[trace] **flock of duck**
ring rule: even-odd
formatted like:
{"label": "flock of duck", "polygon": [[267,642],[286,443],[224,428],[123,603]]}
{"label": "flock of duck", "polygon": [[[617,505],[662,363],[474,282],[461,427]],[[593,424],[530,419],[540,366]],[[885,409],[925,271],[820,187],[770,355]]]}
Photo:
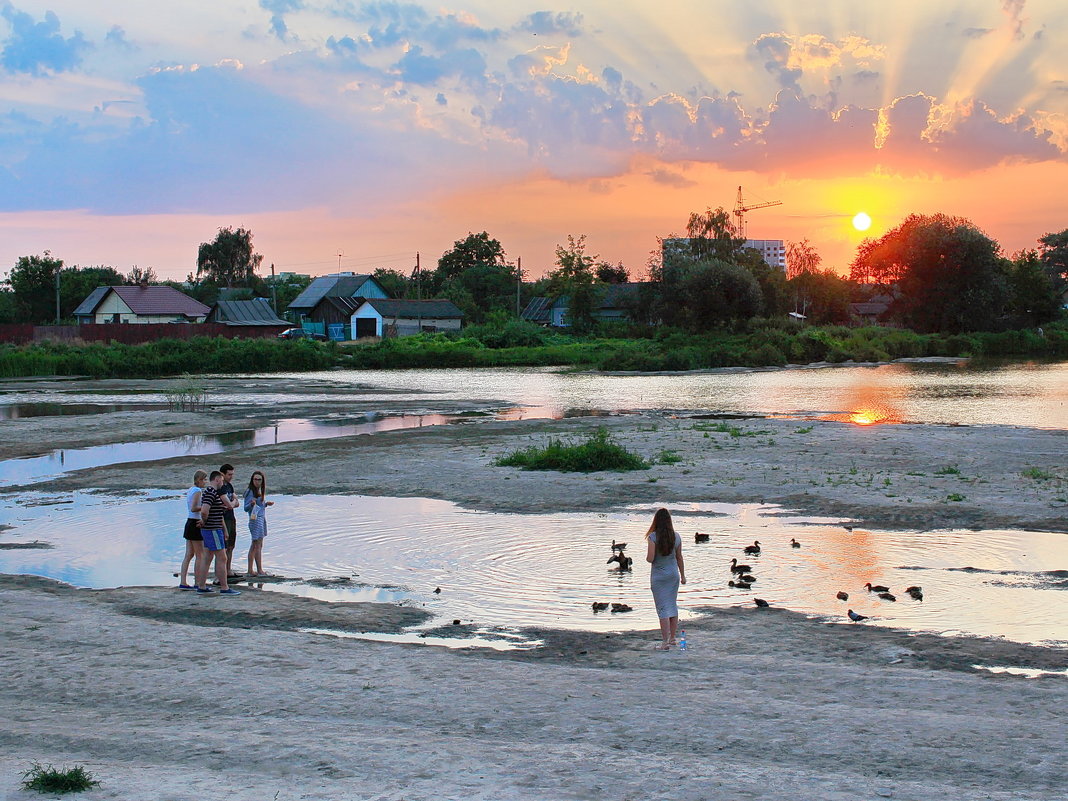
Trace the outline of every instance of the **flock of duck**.
{"label": "flock of duck", "polygon": [[[728,586],[740,589],[750,589],[757,578],[752,574],[753,569],[751,565],[739,563],[736,558],[731,558],[729,571],[735,577],[728,581]],[[889,587],[868,582],[864,586],[868,593],[873,593],[882,600],[896,603],[897,597],[891,593]],[[913,585],[906,588],[902,591],[915,601],[923,601],[922,587]],[[754,540],[753,544],[743,547],[743,553],[748,556],[758,556],[763,552],[759,540]],[[848,618],[855,623],[868,619],[868,616],[860,614],[850,608],[846,610]],[[695,543],[709,542],[710,534],[695,532]],[[760,598],[753,598],[754,603],[758,608],[770,608],[770,602]],[[837,591],[836,598],[842,601],[848,601],[850,595],[844,591]],[[790,543],[791,548],[800,549],[802,545],[792,537]]]}
{"label": "flock of duck", "polygon": [[[727,583],[730,588],[750,590],[757,579],[752,565],[739,563],[736,558],[731,558],[729,569],[732,577]],[[611,564],[615,563],[619,572],[628,572],[632,570],[633,559],[625,554],[627,543],[618,543],[613,539],[611,546],[611,555],[607,563]],[[869,594],[874,594],[883,601],[896,602],[898,597],[891,593],[889,587],[868,582],[864,586]],[[634,608],[624,603],[592,602],[592,608],[595,613],[611,609],[611,613],[631,612]],[[745,556],[759,557],[762,552],[762,545],[757,539],[742,549]],[[918,586],[909,586],[903,590],[912,600],[923,602],[922,588]],[[846,610],[848,618],[854,623],[867,620],[868,616],[860,614],[850,608]],[[710,542],[710,534],[695,531],[694,540],[697,544]],[[753,597],[754,604],[759,608],[769,608],[770,604],[766,599]],[[841,601],[848,601],[850,595],[844,591],[837,591],[836,598]],[[789,546],[794,549],[800,549],[802,544],[792,537]]]}

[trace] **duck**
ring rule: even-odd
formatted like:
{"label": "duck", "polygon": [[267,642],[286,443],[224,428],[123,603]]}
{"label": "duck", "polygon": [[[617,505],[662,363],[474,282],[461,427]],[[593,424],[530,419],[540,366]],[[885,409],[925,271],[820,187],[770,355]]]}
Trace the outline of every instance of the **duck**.
{"label": "duck", "polygon": [[442,588],[438,587],[432,592],[435,594],[439,594],[441,593],[441,589]]}
{"label": "duck", "polygon": [[619,571],[630,571],[632,565],[633,559],[627,556],[621,551],[614,553],[607,561],[607,565],[617,561]]}
{"label": "duck", "polygon": [[868,616],[863,615],[855,612],[851,609],[847,609],[847,614],[850,620],[855,623],[868,619]]}
{"label": "duck", "polygon": [[896,602],[896,597],[889,592],[881,592],[877,594],[879,598],[887,601]]}
{"label": "duck", "polygon": [[598,612],[603,611],[609,608],[609,602],[592,602],[592,609],[594,613]]}
{"label": "duck", "polygon": [[839,591],[836,595],[836,599],[843,601],[847,601],[849,597],[848,593],[844,591]]}
{"label": "duck", "polygon": [[611,613],[621,613],[633,611],[633,608],[629,605],[622,603],[617,603],[613,602],[611,605]]}
{"label": "duck", "polygon": [[752,583],[756,581],[756,577],[750,574],[742,574],[738,576],[740,581],[748,583]]}
{"label": "duck", "polygon": [[695,543],[709,542],[710,535],[706,533],[695,532],[694,537]]}
{"label": "duck", "polygon": [[752,584],[744,581],[728,581],[728,586],[733,588],[744,589],[750,589]]}
{"label": "duck", "polygon": [[798,542],[793,538],[791,538],[790,543],[791,547],[794,548],[801,548],[801,544]]}
{"label": "duck", "polygon": [[747,546],[743,549],[743,552],[748,555],[759,555],[761,552],[761,547],[759,541],[754,540],[753,545]]}
{"label": "duck", "polygon": [[618,550],[621,551],[627,547],[627,543],[617,543],[613,538],[611,548],[614,551]]}
{"label": "duck", "polygon": [[916,586],[906,588],[905,592],[914,600],[922,602],[923,598],[922,588]]}
{"label": "duck", "polygon": [[758,598],[753,598],[755,605],[759,608],[770,608],[770,603],[764,599]]}
{"label": "duck", "polygon": [[889,588],[887,586],[879,585],[873,585],[870,583],[866,583],[865,586],[868,592],[889,592]]}
{"label": "duck", "polygon": [[753,569],[750,565],[738,564],[736,559],[732,558],[731,561],[731,566],[730,568],[731,572],[740,574],[745,573]]}

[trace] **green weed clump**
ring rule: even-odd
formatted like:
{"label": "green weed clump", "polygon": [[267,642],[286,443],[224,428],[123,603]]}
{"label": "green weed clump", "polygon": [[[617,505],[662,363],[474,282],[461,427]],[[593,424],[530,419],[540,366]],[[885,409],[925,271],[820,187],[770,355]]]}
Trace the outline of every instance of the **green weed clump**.
{"label": "green weed clump", "polygon": [[31,768],[23,773],[22,787],[27,790],[32,790],[40,793],[57,794],[64,794],[83,791],[101,785],[83,766],[77,766],[64,770],[59,770],[50,765],[45,766],[35,762]]}
{"label": "green weed clump", "polygon": [[1054,478],[1053,474],[1040,468],[1032,467],[1022,471],[1022,475],[1027,478],[1044,481]]}
{"label": "green weed clump", "polygon": [[493,464],[504,467],[518,467],[525,470],[548,470],[564,472],[576,472],[625,471],[650,469],[651,465],[643,458],[627,450],[611,438],[607,430],[603,426],[582,443],[567,443],[560,439],[550,439],[545,447],[532,446],[516,450],[510,454],[497,459]]}

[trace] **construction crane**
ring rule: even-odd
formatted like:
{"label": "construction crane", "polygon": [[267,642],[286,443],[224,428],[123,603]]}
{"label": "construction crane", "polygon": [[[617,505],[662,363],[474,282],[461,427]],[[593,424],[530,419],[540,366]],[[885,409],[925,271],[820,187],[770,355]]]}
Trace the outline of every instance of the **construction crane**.
{"label": "construction crane", "polygon": [[736,219],[735,227],[737,235],[743,238],[747,238],[745,213],[752,210],[774,206],[781,205],[782,201],[770,201],[746,205],[743,200],[742,187],[739,185],[736,202],[732,213]]}

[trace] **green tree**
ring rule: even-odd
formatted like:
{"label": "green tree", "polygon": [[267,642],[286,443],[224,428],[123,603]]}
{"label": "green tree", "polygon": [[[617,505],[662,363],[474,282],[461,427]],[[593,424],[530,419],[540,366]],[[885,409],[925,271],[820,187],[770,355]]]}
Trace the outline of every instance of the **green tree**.
{"label": "green tree", "polygon": [[763,300],[762,313],[768,317],[785,314],[790,304],[786,275],[780,268],[768,265],[760,251],[749,248],[744,248],[731,260],[747,269],[757,282],[760,288]]}
{"label": "green tree", "polygon": [[1035,250],[1026,250],[1014,255],[1013,259],[1005,265],[1010,295],[1008,306],[1010,317],[1009,324],[1013,327],[1027,327],[1036,326],[1057,319],[1060,314],[1062,302],[1055,273],[1047,268]]}
{"label": "green tree", "polygon": [[787,277],[792,278],[806,272],[815,272],[823,259],[806,238],[798,242],[789,242],[786,249]]}
{"label": "green tree", "polygon": [[515,315],[515,296],[518,277],[515,270],[510,265],[494,264],[476,264],[464,270],[459,274],[446,282],[442,290],[443,295],[454,302],[465,314],[465,320],[474,323],[481,323],[493,312],[498,311]]}
{"label": "green tree", "polygon": [[759,315],[764,304],[760,286],[750,271],[743,266],[718,259],[705,259],[685,267],[678,275],[673,294],[676,298],[675,324],[696,332],[706,331]]}
{"label": "green tree", "polygon": [[792,301],[796,311],[805,315],[812,324],[843,324],[848,322],[850,318],[849,306],[853,290],[852,282],[832,271],[804,270],[787,281],[788,294]]}
{"label": "green tree", "polygon": [[454,247],[445,252],[439,260],[431,280],[433,291],[438,291],[449,281],[472,267],[489,265],[503,267],[507,266],[505,251],[499,241],[490,237],[486,231],[476,234],[471,233],[465,238],[454,242]]}
{"label": "green tree", "polygon": [[616,265],[606,262],[602,262],[596,266],[595,276],[598,281],[607,284],[621,284],[628,283],[630,279],[629,273],[621,262]]}
{"label": "green tree", "polygon": [[593,267],[598,257],[586,253],[586,235],[582,234],[578,239],[571,235],[567,237],[568,242],[566,246],[558,245],[556,249],[556,268],[548,274],[550,290],[548,295],[555,298],[566,297],[568,303],[567,314],[568,322],[574,331],[585,332],[592,328],[598,293],[599,283]]}
{"label": "green tree", "polygon": [[734,261],[735,257],[745,244],[745,237],[738,237],[728,212],[721,207],[714,210],[708,207],[704,213],[691,213],[687,225],[688,242],[691,256],[696,260],[712,258],[727,262]]}
{"label": "green tree", "polygon": [[924,332],[957,332],[986,329],[1003,319],[1007,286],[998,244],[967,219],[938,214],[928,216],[914,214],[878,239],[862,241],[852,265],[851,277],[856,281],[876,284],[889,289],[895,297],[888,314],[909,327]]}
{"label": "green tree", "polygon": [[19,322],[15,293],[9,289],[0,288],[0,324],[7,324]]}
{"label": "green tree", "polygon": [[56,316],[55,294],[56,276],[63,268],[63,261],[52,257],[50,251],[46,250],[43,255],[23,256],[18,259],[4,283],[13,292],[18,322],[42,324],[54,321]]}
{"label": "green tree", "polygon": [[110,266],[79,267],[62,268],[60,275],[61,319],[69,319],[73,317],[73,312],[97,287],[122,286],[126,284],[125,276]]}
{"label": "green tree", "polygon": [[213,242],[200,243],[197,260],[197,282],[206,279],[221,287],[251,286],[264,256],[254,253],[251,231],[241,228],[235,229],[228,227],[219,229]]}
{"label": "green tree", "polygon": [[412,282],[406,274],[394,269],[378,268],[372,273],[373,277],[391,298],[402,299],[409,297],[409,289],[413,287]]}
{"label": "green tree", "polygon": [[1068,283],[1068,229],[1057,233],[1049,233],[1040,238],[1038,251],[1043,265],[1062,282]]}
{"label": "green tree", "polygon": [[136,265],[134,265],[125,277],[125,283],[132,286],[144,284],[147,285],[155,285],[159,283],[159,279],[153,267],[142,268]]}

